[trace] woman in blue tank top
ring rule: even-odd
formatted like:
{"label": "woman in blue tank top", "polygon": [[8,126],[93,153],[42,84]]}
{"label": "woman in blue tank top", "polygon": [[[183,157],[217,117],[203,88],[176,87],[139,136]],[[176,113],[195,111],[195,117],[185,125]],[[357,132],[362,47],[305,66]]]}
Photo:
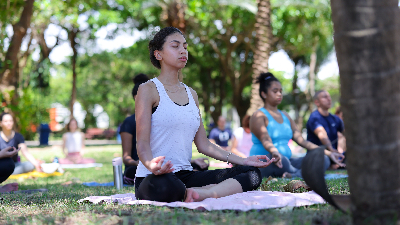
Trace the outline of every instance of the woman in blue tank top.
{"label": "woman in blue tank top", "polygon": [[[289,140],[291,139],[304,148],[311,150],[319,147],[303,138],[294,121],[290,118],[286,112],[279,111],[277,107],[282,102],[282,86],[278,79],[270,73],[262,73],[258,78],[257,82],[260,83],[259,93],[264,102],[264,107],[256,111],[252,116],[250,120],[250,127],[252,134],[253,146],[250,152],[250,155],[267,155],[267,157],[277,159],[274,165],[260,169],[262,176],[267,177],[271,176],[276,177],[301,177],[301,168],[302,158],[291,158],[292,154],[288,144]],[[325,159],[329,165],[329,157],[334,157],[332,152],[326,150],[325,153],[327,156]]]}

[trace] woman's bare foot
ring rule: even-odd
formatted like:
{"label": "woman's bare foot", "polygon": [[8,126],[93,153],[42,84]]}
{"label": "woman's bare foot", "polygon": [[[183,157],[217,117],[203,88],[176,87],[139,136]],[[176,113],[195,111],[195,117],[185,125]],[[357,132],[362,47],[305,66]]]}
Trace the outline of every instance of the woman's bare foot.
{"label": "woman's bare foot", "polygon": [[13,191],[17,191],[18,189],[18,183],[11,183],[0,187],[0,193],[10,192]]}
{"label": "woman's bare foot", "polygon": [[196,201],[199,197],[199,195],[196,190],[193,189],[193,188],[190,188],[186,189],[186,197],[185,202],[189,203],[192,202]]}
{"label": "woman's bare foot", "polygon": [[199,187],[191,187],[194,189],[208,189],[218,184],[210,184],[205,186]]}
{"label": "woman's bare foot", "polygon": [[288,172],[284,172],[282,176],[282,178],[292,178],[292,175],[289,173]]}

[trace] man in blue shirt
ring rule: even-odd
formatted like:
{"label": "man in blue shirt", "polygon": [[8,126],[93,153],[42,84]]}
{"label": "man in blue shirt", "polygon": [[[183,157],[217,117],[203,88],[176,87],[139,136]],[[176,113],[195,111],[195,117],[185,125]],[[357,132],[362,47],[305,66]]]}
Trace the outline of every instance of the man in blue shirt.
{"label": "man in blue shirt", "polygon": [[335,115],[330,114],[328,110],[331,108],[331,98],[328,92],[322,90],[315,93],[314,102],[318,109],[312,112],[306,126],[307,130],[307,140],[317,145],[323,145],[327,146],[327,149],[333,152],[337,152],[337,144],[338,132],[343,133],[344,129],[343,121],[339,117]]}
{"label": "man in blue shirt", "polygon": [[212,129],[209,136],[210,141],[218,145],[225,150],[229,151],[230,150],[229,147],[228,142],[232,137],[232,132],[229,128],[225,128],[226,120],[223,116],[220,116],[218,119],[217,125],[219,125],[217,127]]}

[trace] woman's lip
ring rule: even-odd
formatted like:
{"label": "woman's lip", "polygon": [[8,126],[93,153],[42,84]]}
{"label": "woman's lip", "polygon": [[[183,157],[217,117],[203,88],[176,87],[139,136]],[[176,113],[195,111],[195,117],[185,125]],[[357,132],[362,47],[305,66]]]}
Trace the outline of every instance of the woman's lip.
{"label": "woman's lip", "polygon": [[187,59],[185,58],[179,58],[179,60],[183,61],[187,61]]}

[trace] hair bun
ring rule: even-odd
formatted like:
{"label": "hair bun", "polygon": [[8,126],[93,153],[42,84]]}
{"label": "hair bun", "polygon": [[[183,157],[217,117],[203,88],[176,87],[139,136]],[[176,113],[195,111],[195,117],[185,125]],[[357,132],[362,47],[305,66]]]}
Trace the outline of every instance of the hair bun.
{"label": "hair bun", "polygon": [[135,84],[139,84],[147,82],[149,80],[148,76],[142,73],[141,73],[137,75],[133,78],[134,85]]}
{"label": "hair bun", "polygon": [[274,78],[276,79],[274,75],[272,73],[268,72],[266,73],[261,73],[259,77],[257,78],[257,82],[255,83],[260,83],[266,80],[270,79],[274,79]]}

